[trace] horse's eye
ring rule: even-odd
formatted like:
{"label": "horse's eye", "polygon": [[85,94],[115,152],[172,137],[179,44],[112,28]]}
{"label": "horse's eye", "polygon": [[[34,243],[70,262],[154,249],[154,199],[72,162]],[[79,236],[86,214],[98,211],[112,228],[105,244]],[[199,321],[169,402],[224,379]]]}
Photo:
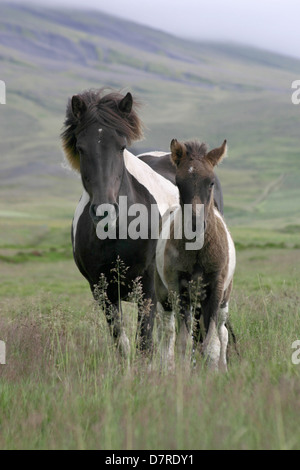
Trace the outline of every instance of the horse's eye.
{"label": "horse's eye", "polygon": [[215,183],[213,180],[210,184],[210,188],[214,188],[213,187]]}
{"label": "horse's eye", "polygon": [[125,152],[124,151],[126,148],[125,144],[124,146],[121,147],[121,152]]}

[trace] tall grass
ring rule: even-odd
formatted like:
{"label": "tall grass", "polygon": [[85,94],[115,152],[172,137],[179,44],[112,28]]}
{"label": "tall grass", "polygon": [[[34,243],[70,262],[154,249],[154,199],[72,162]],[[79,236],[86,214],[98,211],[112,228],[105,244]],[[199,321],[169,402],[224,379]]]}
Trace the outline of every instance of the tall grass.
{"label": "tall grass", "polygon": [[198,356],[195,368],[189,373],[177,363],[176,374],[160,373],[158,351],[154,351],[152,365],[135,350],[136,308],[124,303],[124,324],[131,343],[131,355],[129,363],[119,356],[112,342],[104,316],[92,302],[84,313],[76,305],[72,307],[50,294],[13,303],[3,302],[0,317],[1,338],[7,344],[7,364],[0,366],[0,449],[7,449],[175,449],[295,449],[300,447],[299,415],[300,407],[300,365],[293,365],[291,344],[300,333],[299,296],[299,281],[295,279],[292,285],[284,285],[268,290],[262,282],[254,294],[238,282],[233,294],[231,305],[231,320],[238,339],[239,357],[232,346],[229,351],[229,372],[225,374],[208,373]]}

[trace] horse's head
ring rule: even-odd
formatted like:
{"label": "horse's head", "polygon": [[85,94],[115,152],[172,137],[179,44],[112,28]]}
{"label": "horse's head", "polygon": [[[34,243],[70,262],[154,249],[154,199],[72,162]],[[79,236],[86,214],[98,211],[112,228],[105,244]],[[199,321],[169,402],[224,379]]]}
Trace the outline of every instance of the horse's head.
{"label": "horse's head", "polygon": [[215,179],[214,168],[225,156],[227,148],[226,139],[223,143],[222,146],[208,152],[206,144],[195,142],[188,142],[182,143],[173,138],[170,146],[171,150],[171,159],[176,168],[176,184],[179,190],[182,205],[188,204],[192,205],[193,229],[194,229],[197,212],[197,205],[204,204],[204,226],[205,228],[209,210],[213,202],[213,190]]}
{"label": "horse's head", "polygon": [[66,128],[62,135],[64,149],[71,166],[80,172],[83,185],[90,198],[90,214],[95,226],[104,214],[99,211],[98,207],[108,204],[114,206],[116,218],[118,217],[118,199],[123,177],[125,165],[123,155],[126,147],[131,141],[141,137],[141,124],[133,108],[133,98],[129,92],[124,97],[118,93],[112,93],[102,97],[100,92],[89,91],[72,97],[69,103],[67,111]]}

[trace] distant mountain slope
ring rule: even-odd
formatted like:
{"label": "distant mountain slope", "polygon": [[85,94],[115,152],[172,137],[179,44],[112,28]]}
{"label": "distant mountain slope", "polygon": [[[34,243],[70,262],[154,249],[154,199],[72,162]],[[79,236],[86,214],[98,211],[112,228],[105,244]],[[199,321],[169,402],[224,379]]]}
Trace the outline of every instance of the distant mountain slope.
{"label": "distant mountain slope", "polygon": [[[8,199],[13,203],[25,197],[34,199],[41,190],[46,196],[52,194],[73,200],[81,184],[61,168],[62,155],[59,137],[68,97],[84,89],[108,86],[131,91],[144,103],[141,115],[147,127],[146,140],[134,145],[137,152],[151,148],[168,149],[171,138],[186,139],[198,137],[213,146],[219,144],[225,138],[229,140],[230,157],[219,170],[225,191],[228,213],[233,221],[276,220],[280,216],[295,217],[295,195],[299,196],[299,108],[291,103],[291,82],[300,77],[300,61],[265,51],[237,45],[190,41],[98,12],[56,9],[0,3],[0,79],[5,81],[7,89],[7,105],[0,105],[0,150],[1,154],[0,195],[3,201]],[[265,187],[278,180],[282,182],[264,198]]]}

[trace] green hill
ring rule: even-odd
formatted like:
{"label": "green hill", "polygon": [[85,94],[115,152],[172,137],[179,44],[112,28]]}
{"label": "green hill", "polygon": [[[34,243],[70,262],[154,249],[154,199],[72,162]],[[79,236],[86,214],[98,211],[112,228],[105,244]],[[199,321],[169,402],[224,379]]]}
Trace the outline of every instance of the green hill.
{"label": "green hill", "polygon": [[[187,41],[159,31],[97,12],[50,9],[0,3],[0,79],[6,82],[6,105],[0,105],[0,143],[1,161],[0,184],[0,216],[4,224],[32,223],[40,227],[41,220],[69,221],[81,191],[81,181],[62,167],[63,157],[59,139],[68,97],[85,89],[105,86],[132,91],[143,103],[141,115],[147,128],[144,141],[135,144],[134,151],[139,152],[151,149],[168,149],[171,138],[185,139],[198,138],[205,141],[212,147],[218,145],[226,138],[229,143],[229,157],[218,170],[224,189],[226,214],[231,226],[249,226],[282,230],[300,224],[299,107],[291,103],[291,82],[300,77],[300,61],[265,51],[237,45]],[[7,243],[11,232],[3,230],[1,240]]]}

